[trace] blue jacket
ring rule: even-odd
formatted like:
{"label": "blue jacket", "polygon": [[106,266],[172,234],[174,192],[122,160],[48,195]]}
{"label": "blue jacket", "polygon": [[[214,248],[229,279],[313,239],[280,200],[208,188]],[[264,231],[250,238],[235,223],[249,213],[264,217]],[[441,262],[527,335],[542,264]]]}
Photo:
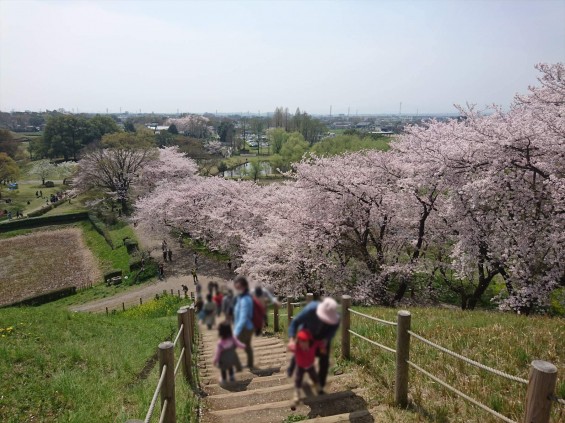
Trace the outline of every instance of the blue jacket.
{"label": "blue jacket", "polygon": [[289,337],[295,338],[297,333],[301,329],[308,329],[315,340],[327,340],[329,345],[330,341],[335,335],[339,326],[339,322],[334,325],[329,325],[321,321],[316,314],[316,309],[319,303],[318,301],[312,301],[297,315],[293,319],[288,331]]}
{"label": "blue jacket", "polygon": [[239,296],[236,299],[234,310],[234,334],[236,337],[239,336],[244,329],[251,330],[254,328],[253,323],[253,301],[251,297],[247,291],[246,293]]}

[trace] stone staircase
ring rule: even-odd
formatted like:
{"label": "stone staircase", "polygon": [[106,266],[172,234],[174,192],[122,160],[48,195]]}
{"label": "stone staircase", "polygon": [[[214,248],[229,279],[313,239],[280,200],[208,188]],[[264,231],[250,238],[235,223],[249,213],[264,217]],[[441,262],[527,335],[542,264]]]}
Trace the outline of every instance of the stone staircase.
{"label": "stone staircase", "polygon": [[[305,375],[304,393],[305,397],[295,410],[291,410],[294,389],[293,380],[285,376],[290,357],[283,340],[275,336],[253,337],[256,370],[250,371],[246,369],[236,375],[236,380],[221,387],[219,383],[220,371],[211,364],[218,337],[216,329],[209,331],[200,325],[201,340],[199,360],[200,382],[204,393],[202,419],[202,423],[278,423],[298,421],[300,417],[311,422],[324,423],[350,422],[365,423],[385,420],[375,418],[377,410],[368,410],[366,401],[363,397],[365,390],[355,384],[351,375],[329,376],[325,395],[318,395],[310,390],[310,379]],[[244,366],[246,362],[245,351],[237,349],[241,361]]]}

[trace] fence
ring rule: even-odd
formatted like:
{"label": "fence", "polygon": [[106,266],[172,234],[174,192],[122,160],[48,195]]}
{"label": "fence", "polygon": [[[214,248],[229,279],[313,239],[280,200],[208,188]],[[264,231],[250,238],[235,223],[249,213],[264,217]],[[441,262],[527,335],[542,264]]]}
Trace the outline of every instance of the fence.
{"label": "fence", "polygon": [[[342,295],[342,305],[341,353],[343,359],[350,359],[351,335],[382,349],[396,355],[395,388],[395,401],[398,406],[406,407],[408,403],[409,367],[425,375],[452,392],[507,423],[517,423],[457,389],[424,369],[409,359],[411,336],[429,346],[452,356],[464,362],[516,383],[527,385],[524,419],[524,423],[549,423],[552,401],[565,406],[565,400],[556,397],[554,393],[557,379],[557,368],[551,363],[535,359],[531,364],[528,380],[511,375],[468,358],[441,346],[427,339],[411,330],[411,312],[404,310],[399,310],[396,322],[381,319],[351,309],[351,297],[347,295]],[[379,343],[351,330],[351,314],[356,315],[383,325],[396,327],[396,349]],[[275,333],[279,331],[279,316],[286,316],[289,327],[293,318],[294,310],[312,301],[314,294],[308,293],[305,302],[293,302],[293,297],[287,297],[286,302],[279,305],[275,303],[273,312],[274,316],[273,326]],[[286,307],[287,313],[282,315],[279,311],[279,307]]]}
{"label": "fence", "polygon": [[[176,377],[180,368],[182,367],[184,378],[191,387],[195,388],[195,381],[197,377],[196,368],[193,364],[193,357],[195,357],[197,348],[197,336],[194,305],[183,307],[177,311],[178,323],[178,330],[173,342],[168,341],[160,343],[158,347],[159,369],[159,379],[147,412],[144,420],[129,420],[128,423],[150,423],[155,410],[158,398],[160,398],[160,404],[159,423],[176,423],[176,412],[175,387]],[[174,349],[178,343],[181,351],[175,364]]]}
{"label": "fence", "polygon": [[[406,407],[408,403],[409,373],[410,367],[425,375],[452,392],[502,420],[509,423],[515,422],[443,381],[410,360],[410,342],[412,337],[428,346],[436,349],[474,366],[514,382],[527,385],[524,419],[525,423],[549,423],[552,402],[558,402],[563,405],[564,401],[555,397],[554,392],[557,379],[557,368],[549,362],[537,360],[532,361],[528,380],[511,375],[460,355],[429,340],[411,330],[411,312],[404,310],[399,310],[396,322],[380,319],[351,309],[351,297],[347,295],[342,295],[342,345],[341,354],[344,359],[350,359],[350,340],[351,335],[382,349],[396,355],[395,388],[395,403],[402,407]],[[381,344],[365,337],[351,330],[351,314],[374,321],[378,324],[396,327],[396,349]]]}
{"label": "fence", "polygon": [[[188,293],[183,293],[182,295],[180,290],[177,290],[177,295],[180,299],[184,294],[184,298],[189,298],[189,297]],[[110,310],[107,306],[105,309],[106,311],[106,315],[109,315],[110,313],[115,314],[117,310],[115,309]],[[126,311],[126,306],[125,302],[122,302],[122,311]],[[162,295],[169,295],[169,292],[167,290],[163,290]],[[143,305],[143,299],[141,296],[139,299],[139,305]],[[194,292],[190,292],[190,297],[193,301],[194,299]],[[174,297],[175,294],[173,289],[170,290],[170,295]],[[155,299],[159,299],[159,294],[155,294]],[[134,303],[131,308],[137,307],[137,303]]]}

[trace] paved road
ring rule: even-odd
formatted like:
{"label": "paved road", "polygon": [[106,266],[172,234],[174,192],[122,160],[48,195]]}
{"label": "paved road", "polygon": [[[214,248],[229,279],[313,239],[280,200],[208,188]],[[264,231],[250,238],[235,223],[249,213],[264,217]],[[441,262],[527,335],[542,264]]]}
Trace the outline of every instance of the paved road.
{"label": "paved road", "polygon": [[[194,266],[193,257],[193,251],[187,248],[182,248],[171,238],[167,236],[167,242],[173,253],[173,262],[165,262],[165,281],[157,281],[143,284],[111,297],[76,306],[71,306],[72,311],[93,312],[104,312],[106,307],[110,310],[122,308],[122,303],[126,304],[126,308],[139,304],[140,298],[145,301],[155,298],[155,294],[161,294],[165,289],[169,294],[172,288],[174,294],[178,296],[178,291],[183,294],[181,284],[189,286],[189,294],[195,290],[191,271]],[[197,275],[199,281],[203,288],[203,292],[207,292],[207,286],[210,281],[216,281],[222,286],[232,278],[227,266],[199,254]],[[163,261],[161,246],[162,239],[157,239],[135,228],[136,235],[140,244],[144,250],[150,251],[151,256],[158,261]]]}

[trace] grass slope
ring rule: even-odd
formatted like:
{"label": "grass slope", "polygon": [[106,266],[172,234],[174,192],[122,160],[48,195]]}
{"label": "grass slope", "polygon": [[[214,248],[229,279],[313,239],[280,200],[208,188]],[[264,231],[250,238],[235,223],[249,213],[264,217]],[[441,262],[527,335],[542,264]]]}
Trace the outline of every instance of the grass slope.
{"label": "grass slope", "polygon": [[[14,308],[0,310],[0,385],[0,421],[8,423],[25,421],[58,422],[111,422],[144,417],[158,380],[158,365],[145,366],[155,355],[159,343],[172,338],[177,331],[176,311],[183,302],[179,298],[169,296],[157,301],[153,301],[130,311],[109,316],[67,312],[60,302],[34,308]],[[180,374],[177,378],[177,411],[180,421],[190,422],[195,402]],[[174,356],[178,357],[178,347]]]}
{"label": "grass slope", "polygon": [[[557,366],[559,375],[556,392],[559,397],[565,398],[565,325],[563,319],[538,316],[525,317],[512,314],[484,311],[466,311],[432,308],[411,308],[413,331],[442,346],[474,360],[510,374],[527,379],[531,361],[537,359],[549,361]],[[388,405],[389,421],[400,422],[499,422],[494,417],[455,395],[416,370],[410,369],[409,394],[412,406],[406,411],[394,407],[395,356],[358,338],[351,336],[351,361],[341,360],[341,333],[337,334],[332,347],[336,370],[358,372],[360,380],[359,384],[368,388],[368,395],[374,401],[370,406]],[[410,360],[451,385],[515,421],[522,421],[526,392],[526,386],[491,374],[434,349],[413,338],[411,339]],[[351,330],[391,348],[396,348],[396,328],[379,324],[373,321],[351,314]],[[396,321],[397,310],[391,308],[373,307],[353,307],[358,311],[390,321]],[[565,421],[565,407],[555,404],[552,411],[552,423]],[[280,316],[281,331],[286,337],[287,316]]]}

